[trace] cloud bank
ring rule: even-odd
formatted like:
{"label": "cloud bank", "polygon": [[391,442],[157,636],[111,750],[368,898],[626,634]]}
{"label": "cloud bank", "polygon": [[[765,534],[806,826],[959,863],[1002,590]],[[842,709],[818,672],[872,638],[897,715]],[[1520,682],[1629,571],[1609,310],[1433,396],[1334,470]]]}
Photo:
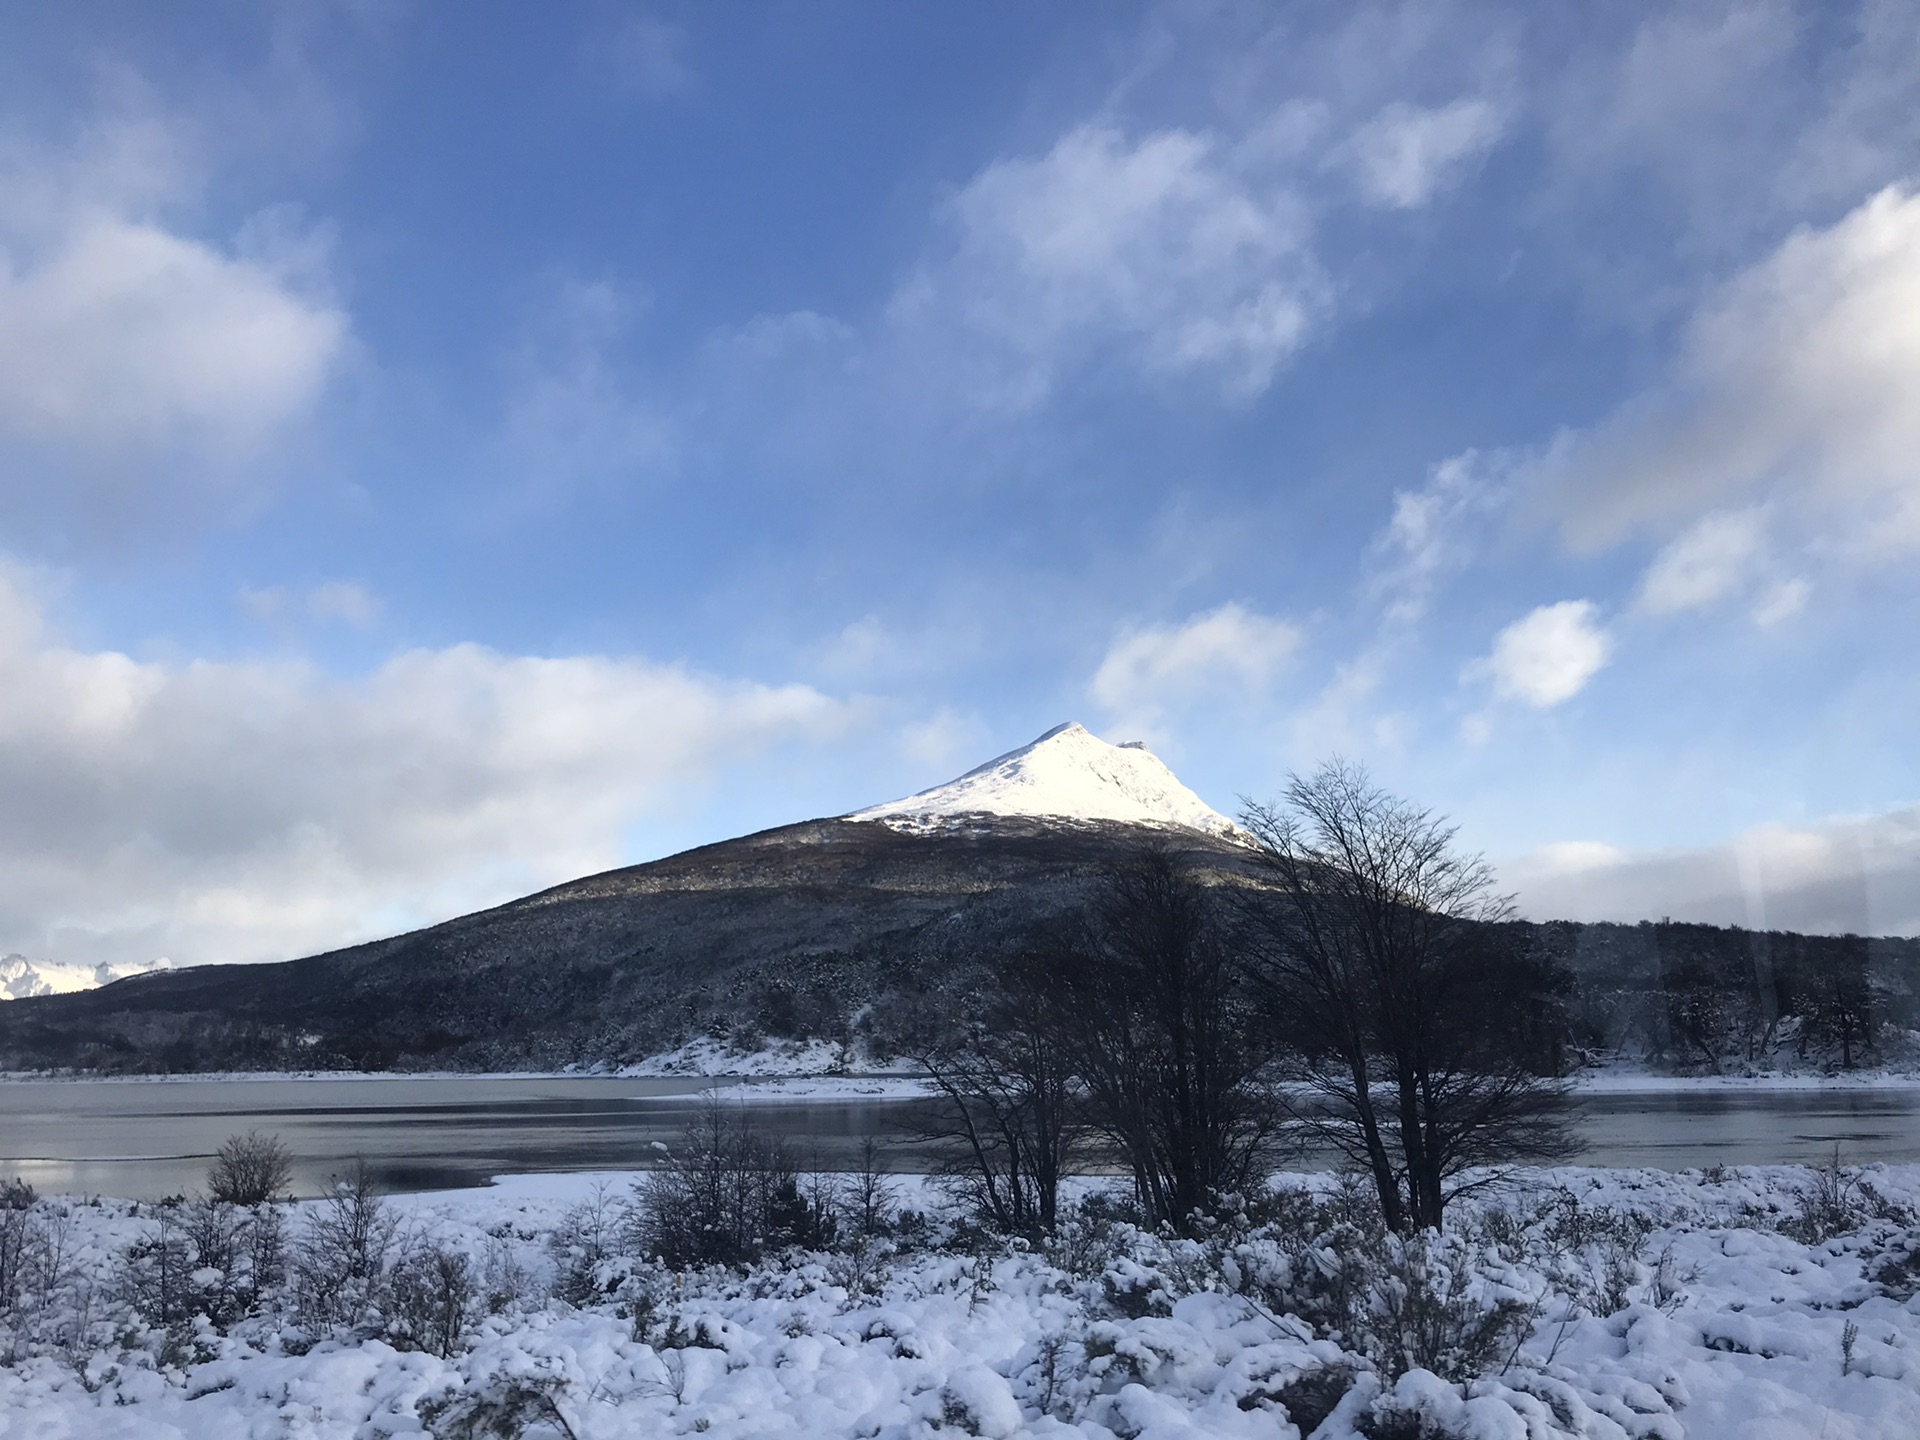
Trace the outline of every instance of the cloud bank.
{"label": "cloud bank", "polygon": [[0,573],[0,860],[11,880],[0,898],[0,949],[67,963],[131,963],[167,955],[179,963],[282,958],[440,918],[622,862],[622,829],[688,793],[706,773],[782,744],[824,741],[849,724],[849,708],[811,689],[723,679],[635,657],[516,657],[473,645],[402,653],[361,678],[331,679],[302,664],[246,661],[159,664],[60,644],[19,579]]}
{"label": "cloud bank", "polygon": [[895,323],[961,333],[986,346],[980,400],[1017,409],[1039,404],[1066,373],[1118,361],[1152,379],[1197,377],[1229,399],[1260,393],[1328,306],[1329,286],[1310,250],[1307,219],[1299,197],[1214,134],[1167,128],[1134,138],[1108,124],[1086,124],[1067,132],[1045,155],[997,160],[956,191],[947,208],[952,252],[918,268],[893,299]]}
{"label": "cloud bank", "polygon": [[1120,720],[1153,729],[1167,715],[1209,700],[1230,702],[1262,698],[1302,642],[1298,627],[1231,603],[1180,624],[1125,631],[1110,647],[1092,679],[1091,692],[1096,701]]}
{"label": "cloud bank", "polygon": [[151,225],[111,215],[90,215],[78,219],[41,254],[0,254],[0,431],[15,438],[92,449],[164,447],[185,440],[231,458],[252,456],[274,432],[312,406],[342,348],[347,328],[343,313],[297,294],[269,269]]}
{"label": "cloud bank", "polygon": [[1501,866],[1502,881],[1516,890],[1523,913],[1534,919],[1613,920],[1630,923],[1663,918],[1704,923],[1820,933],[1920,934],[1920,807],[1908,807],[1877,816],[1838,817],[1803,825],[1770,824],[1747,830],[1728,843],[1690,849],[1631,852],[1589,841],[1552,845]]}
{"label": "cloud bank", "polygon": [[1559,496],[1567,537],[1577,548],[1600,548],[1635,533],[1670,531],[1706,512],[1773,499],[1790,513],[1815,546],[1856,558],[1901,559],[1920,549],[1920,356],[1920,195],[1890,186],[1826,229],[1804,228],[1720,289],[1692,317],[1668,383],[1630,403],[1596,428],[1562,434],[1543,459],[1537,476]]}

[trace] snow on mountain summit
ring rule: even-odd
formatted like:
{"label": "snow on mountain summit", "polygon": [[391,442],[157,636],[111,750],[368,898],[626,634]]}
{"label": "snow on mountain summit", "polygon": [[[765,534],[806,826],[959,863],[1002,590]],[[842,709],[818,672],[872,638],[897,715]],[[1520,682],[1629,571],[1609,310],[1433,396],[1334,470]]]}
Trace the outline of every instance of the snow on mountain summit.
{"label": "snow on mountain summit", "polygon": [[1113,746],[1072,722],[1051,729],[1033,742],[990,761],[945,784],[849,815],[847,819],[880,821],[900,830],[921,831],[949,828],[969,817],[983,815],[1047,817],[1084,821],[1113,821],[1188,828],[1219,835],[1237,834],[1237,827],[1191,792],[1141,741]]}
{"label": "snow on mountain summit", "polygon": [[134,974],[173,967],[171,960],[163,958],[151,962],[89,965],[31,960],[20,954],[0,955],[0,1001],[54,994],[65,994],[99,987]]}

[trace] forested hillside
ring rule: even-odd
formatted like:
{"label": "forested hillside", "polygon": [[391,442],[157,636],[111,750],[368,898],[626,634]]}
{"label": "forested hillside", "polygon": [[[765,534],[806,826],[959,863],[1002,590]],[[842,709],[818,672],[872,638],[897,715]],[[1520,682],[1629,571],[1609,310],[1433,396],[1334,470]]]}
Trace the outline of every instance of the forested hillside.
{"label": "forested hillside", "polygon": [[[282,964],[216,967],[140,976],[88,993],[17,1000],[0,1007],[0,1066],[10,1069],[75,1068],[111,1073],[257,1069],[492,1069],[635,1063],[704,1036],[743,1055],[777,1039],[840,1041],[851,1064],[885,1061],[910,1046],[927,1010],[966,1006],[992,964],[1073,913],[1106,866],[1169,832],[1133,824],[985,817],[963,829],[915,835],[873,821],[820,821],[773,830],[583,880],[408,935]],[[1544,1071],[1617,1060],[1679,1073],[1884,1064],[1905,1058],[1905,1031],[1920,1024],[1920,941],[1765,934],[1695,925],[1511,923],[1487,931],[1486,964],[1544,968],[1556,998],[1511,1039]],[[1263,883],[1254,853],[1243,840],[1183,830],[1177,844],[1212,884],[1242,889]]]}

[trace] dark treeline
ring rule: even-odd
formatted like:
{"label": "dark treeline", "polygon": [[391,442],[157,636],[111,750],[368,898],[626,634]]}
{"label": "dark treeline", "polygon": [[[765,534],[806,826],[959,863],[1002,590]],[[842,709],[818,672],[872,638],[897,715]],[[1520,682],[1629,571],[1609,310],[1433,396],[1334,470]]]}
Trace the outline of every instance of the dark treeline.
{"label": "dark treeline", "polygon": [[1571,979],[1564,1015],[1565,1041],[1583,1059],[1622,1057],[1679,1073],[1720,1073],[1785,1063],[1847,1069],[1887,1059],[1886,1046],[1920,1024],[1920,941],[1852,936],[1817,936],[1665,922],[1628,925],[1556,923],[1518,927],[1516,941],[1565,969]]}

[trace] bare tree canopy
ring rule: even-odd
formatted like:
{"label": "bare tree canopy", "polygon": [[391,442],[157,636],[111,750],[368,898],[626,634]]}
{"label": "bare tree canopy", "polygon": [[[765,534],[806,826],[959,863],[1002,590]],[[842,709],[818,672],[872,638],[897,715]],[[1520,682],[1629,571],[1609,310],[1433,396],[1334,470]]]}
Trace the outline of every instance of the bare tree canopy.
{"label": "bare tree canopy", "polygon": [[1363,768],[1335,761],[1308,777],[1294,776],[1277,805],[1247,804],[1242,821],[1260,842],[1272,885],[1249,894],[1243,908],[1259,943],[1254,965],[1289,1053],[1289,1075],[1310,1097],[1294,1105],[1295,1115],[1326,1142],[1373,1177],[1388,1224],[1403,1232],[1436,1227],[1465,1170],[1497,1162],[1562,1158],[1572,1151],[1565,1086],[1537,1073],[1514,1038],[1530,1003],[1548,989],[1541,968],[1515,948],[1500,925],[1512,912],[1485,860],[1457,849],[1455,827],[1374,785]]}
{"label": "bare tree canopy", "polygon": [[1184,1226],[1222,1192],[1240,1190],[1253,1178],[1271,1132],[1272,1106],[1258,1079],[1268,1060],[1270,1038],[1258,1023],[1244,983],[1239,948],[1228,931],[1229,913],[1177,853],[1163,846],[1149,846],[1106,872],[1086,915],[1042,971],[1046,1021],[1058,1037],[1083,1092],[1090,1124],[1110,1140],[1132,1172],[1148,1218]]}
{"label": "bare tree canopy", "polygon": [[932,1036],[916,1049],[916,1060],[941,1095],[920,1130],[922,1138],[945,1142],[950,1160],[946,1173],[966,1181],[982,1214],[1003,1233],[1036,1234],[1054,1229],[1060,1184],[1074,1136],[1073,1078],[1057,1030],[1046,1022],[1044,996],[1036,986],[1040,971],[1036,963],[1022,958],[997,967],[990,978],[994,990],[967,1020],[931,1026]]}

